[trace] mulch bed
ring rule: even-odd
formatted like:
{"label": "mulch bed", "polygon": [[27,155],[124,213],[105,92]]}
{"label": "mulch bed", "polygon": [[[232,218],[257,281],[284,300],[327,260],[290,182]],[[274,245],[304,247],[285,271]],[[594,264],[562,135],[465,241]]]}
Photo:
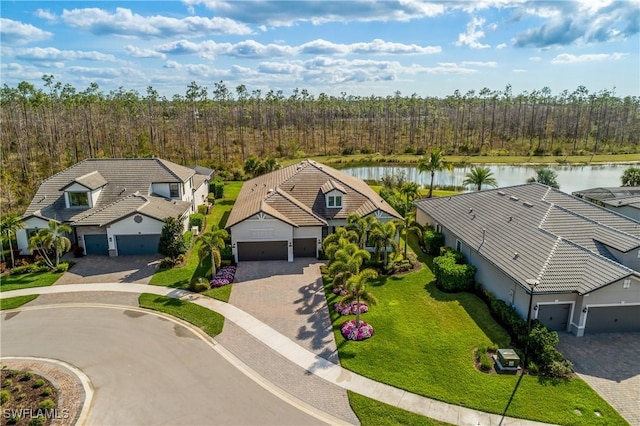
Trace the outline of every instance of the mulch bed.
{"label": "mulch bed", "polygon": [[[49,426],[55,417],[62,418],[65,414],[62,410],[54,410],[58,405],[58,392],[56,388],[50,381],[39,375],[26,371],[3,368],[0,372],[0,382],[2,391],[10,392],[8,400],[2,404],[2,424],[15,425],[28,425],[38,421],[36,419],[40,414],[43,418],[36,424]],[[44,400],[50,400],[53,404],[45,410],[40,408]]]}

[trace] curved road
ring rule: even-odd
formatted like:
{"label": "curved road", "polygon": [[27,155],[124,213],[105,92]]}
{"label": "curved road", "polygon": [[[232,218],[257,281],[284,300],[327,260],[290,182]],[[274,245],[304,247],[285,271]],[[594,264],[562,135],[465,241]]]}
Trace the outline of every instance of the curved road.
{"label": "curved road", "polygon": [[3,313],[0,325],[2,332],[2,345],[0,356],[31,356],[63,360],[83,370],[91,379],[95,392],[87,423],[103,425],[171,424],[192,425],[212,424],[233,425],[310,425],[323,424],[320,420],[289,404],[266,390],[237,369],[190,329],[178,322],[157,315],[123,307],[57,307],[53,305],[38,309]]}

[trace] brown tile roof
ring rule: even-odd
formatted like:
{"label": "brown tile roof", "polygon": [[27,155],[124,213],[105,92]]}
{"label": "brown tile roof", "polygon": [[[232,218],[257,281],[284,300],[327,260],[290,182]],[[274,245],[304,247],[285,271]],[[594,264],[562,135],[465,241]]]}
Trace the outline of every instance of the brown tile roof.
{"label": "brown tile roof", "polygon": [[86,174],[75,179],[71,182],[61,189],[64,190],[69,186],[74,183],[78,183],[88,189],[93,190],[97,189],[104,186],[108,183],[106,179],[97,171],[93,171],[93,172]]}
{"label": "brown tile roof", "polygon": [[[345,219],[349,213],[356,212],[362,217],[380,210],[394,217],[402,217],[363,181],[334,169],[311,160],[305,160],[298,163],[255,178],[246,182],[241,190],[227,222],[228,228],[260,212],[265,204],[271,207],[287,218],[285,222],[303,226],[326,224],[328,219]],[[324,194],[332,189],[336,189],[344,194],[341,208],[327,208]]]}
{"label": "brown tile roof", "polygon": [[527,279],[535,278],[541,281],[538,292],[577,292],[584,294],[637,272],[617,262],[608,250],[607,246],[623,251],[640,247],[640,236],[631,234],[616,228],[614,224],[625,224],[624,228],[631,231],[640,225],[636,222],[557,190],[536,183],[417,201],[416,206],[454,234],[477,253],[525,288]]}

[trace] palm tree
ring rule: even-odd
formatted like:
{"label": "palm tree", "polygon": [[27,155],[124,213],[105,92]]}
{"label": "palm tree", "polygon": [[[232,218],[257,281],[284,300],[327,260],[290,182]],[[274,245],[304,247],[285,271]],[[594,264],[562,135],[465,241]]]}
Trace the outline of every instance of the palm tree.
{"label": "palm tree", "polygon": [[499,186],[497,180],[493,177],[493,173],[489,167],[475,166],[470,169],[466,176],[465,180],[461,183],[464,185],[474,185],[479,192],[481,190],[483,185],[487,185],[495,187]]}
{"label": "palm tree", "polygon": [[334,253],[341,247],[349,243],[356,243],[358,240],[358,236],[356,232],[347,229],[343,227],[337,227],[335,232],[329,235],[324,239],[322,244],[325,255],[330,259],[332,259]]}
{"label": "palm tree", "polygon": [[377,278],[377,272],[371,269],[366,269],[349,278],[346,283],[346,287],[348,294],[344,296],[341,302],[346,305],[350,305],[354,302],[356,302],[356,328],[360,328],[360,302],[361,300],[371,305],[377,304],[377,299],[370,293],[366,289],[366,283],[370,280]]}
{"label": "palm tree", "polygon": [[[16,234],[17,230],[24,228],[24,224],[21,220],[19,216],[15,214],[9,214],[5,216],[0,224],[1,234],[6,235],[8,240],[9,244],[11,259],[11,266],[13,267],[15,264],[12,241]],[[4,251],[1,245],[2,237],[0,237],[0,251]]]}
{"label": "palm tree", "polygon": [[347,220],[346,219],[347,225],[344,227],[349,231],[354,231],[357,235],[357,241],[359,248],[364,248],[366,244],[368,233],[370,231],[371,227],[377,220],[376,216],[370,215],[364,217],[360,217],[357,213],[352,213],[348,215]]}
{"label": "palm tree", "polygon": [[435,173],[446,170],[450,170],[452,165],[444,160],[444,152],[440,150],[434,150],[429,153],[429,158],[422,156],[418,163],[418,168],[419,172],[430,172],[430,183],[428,195],[428,199],[432,197],[434,179]]}
{"label": "palm tree", "polygon": [[412,182],[405,182],[399,190],[400,193],[405,196],[406,208],[406,213],[413,209],[411,204],[414,200],[420,196],[419,188],[420,188],[419,184]]}
{"label": "palm tree", "polygon": [[621,177],[622,186],[640,186],[640,167],[631,166],[626,169]]}
{"label": "palm tree", "polygon": [[541,168],[536,170],[536,177],[529,178],[526,182],[529,183],[537,182],[557,189],[560,187],[557,181],[557,177],[558,177],[556,172],[549,168]]}
{"label": "palm tree", "polygon": [[376,253],[378,257],[381,250],[384,252],[384,265],[388,265],[388,248],[391,247],[393,252],[397,252],[398,248],[398,245],[396,241],[396,235],[397,233],[396,224],[393,220],[385,223],[377,222],[372,228],[370,236],[371,241],[373,242],[376,248]]}
{"label": "palm tree", "polygon": [[[72,247],[69,238],[65,236],[73,231],[70,225],[59,223],[53,220],[49,220],[48,227],[40,230],[33,236],[29,239],[29,249],[38,251],[43,257],[50,268],[55,269],[59,263],[61,255],[68,251]],[[53,248],[55,255],[55,263],[49,258],[48,253]]]}
{"label": "palm tree", "polygon": [[213,225],[210,230],[200,235],[198,238],[200,245],[198,252],[201,264],[206,258],[211,258],[212,272],[212,280],[215,276],[217,267],[219,267],[221,260],[221,256],[220,251],[225,247],[228,236],[228,232],[224,229],[219,229],[217,225]]}
{"label": "palm tree", "polygon": [[346,246],[336,251],[333,257],[333,261],[328,270],[330,275],[333,276],[333,287],[340,287],[344,285],[349,278],[359,273],[362,265],[365,261],[370,259],[370,255],[368,251],[360,248],[354,243],[350,243]]}
{"label": "palm tree", "polygon": [[397,223],[397,230],[400,235],[404,237],[404,258],[407,259],[407,250],[409,233],[413,232],[417,234],[419,242],[421,240],[422,230],[415,220],[416,216],[416,212],[415,209],[406,214],[402,222]]}

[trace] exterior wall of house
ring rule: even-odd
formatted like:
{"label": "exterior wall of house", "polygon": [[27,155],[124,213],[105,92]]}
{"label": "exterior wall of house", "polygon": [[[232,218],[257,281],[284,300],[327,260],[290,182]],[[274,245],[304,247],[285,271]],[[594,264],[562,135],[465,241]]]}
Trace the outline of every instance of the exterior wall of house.
{"label": "exterior wall of house", "polygon": [[293,242],[294,234],[292,226],[273,217],[263,213],[259,213],[231,227],[231,241],[232,251],[235,261],[238,262],[238,255],[237,242],[288,241],[288,261],[293,262]]}
{"label": "exterior wall of house", "polygon": [[205,180],[199,188],[196,188],[195,192],[193,193],[196,209],[197,212],[197,206],[204,204],[207,202],[207,196],[209,192],[209,181]]}
{"label": "exterior wall of house", "polygon": [[48,227],[48,222],[49,221],[34,217],[31,217],[23,221],[24,228],[20,229],[16,231],[16,237],[17,245],[20,254],[24,255],[28,255],[32,253],[28,250],[29,240],[29,231],[36,231],[36,230]]}
{"label": "exterior wall of house", "polygon": [[608,246],[607,247],[611,253],[618,261],[620,263],[627,267],[640,272],[640,247],[633,249],[626,253],[624,253]]}

